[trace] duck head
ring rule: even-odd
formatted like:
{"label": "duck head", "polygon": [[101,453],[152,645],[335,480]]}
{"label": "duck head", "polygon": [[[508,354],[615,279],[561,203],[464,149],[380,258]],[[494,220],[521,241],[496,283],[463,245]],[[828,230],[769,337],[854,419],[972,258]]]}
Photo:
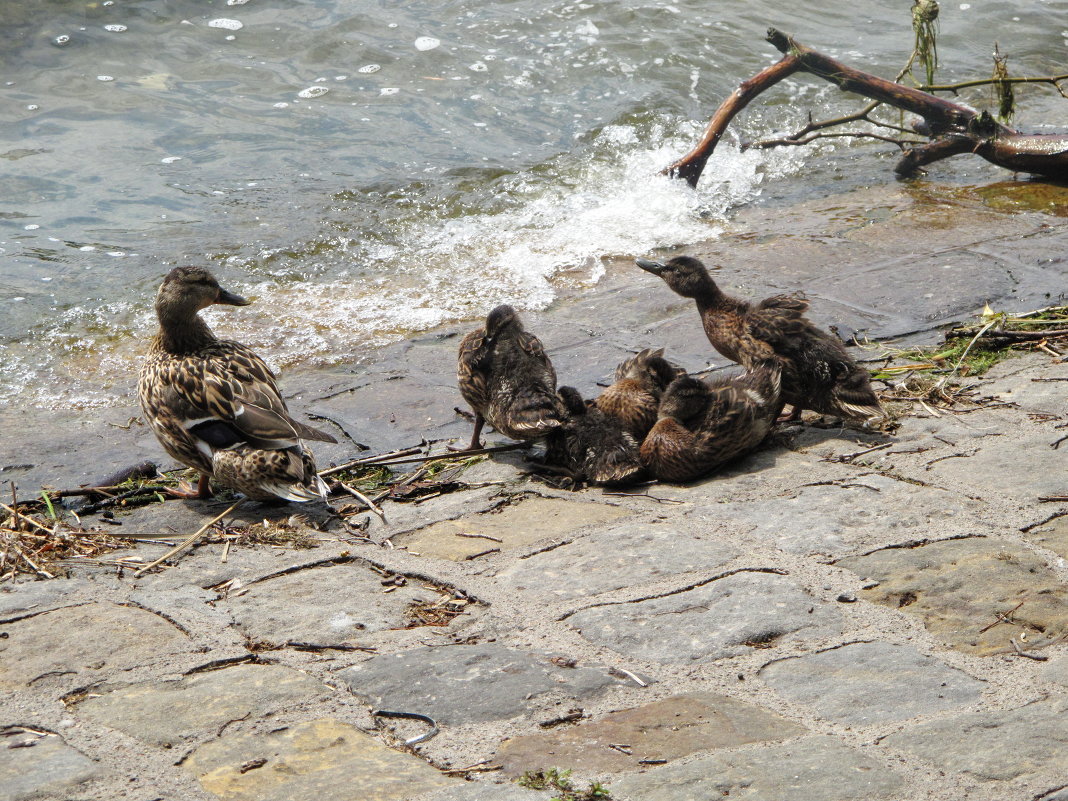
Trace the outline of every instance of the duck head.
{"label": "duck head", "polygon": [[689,256],[677,256],[666,262],[659,262],[643,259],[636,259],[636,264],[642,269],[662,278],[674,292],[684,297],[695,298],[716,293],[717,287],[704,265],[699,259]]}
{"label": "duck head", "polygon": [[513,307],[507,304],[501,304],[493,309],[487,317],[485,327],[487,339],[493,341],[506,331],[514,327],[522,330],[522,325],[517,313]]}
{"label": "duck head", "polygon": [[647,386],[651,386],[658,390],[662,390],[683,372],[674,366],[664,358],[664,348],[651,349],[647,348],[620,363],[615,372],[615,380],[619,381],[628,380],[635,380]]}
{"label": "duck head", "polygon": [[214,304],[241,306],[249,305],[250,301],[221,287],[213,275],[206,269],[195,266],[183,266],[175,268],[168,273],[158,291],[155,306],[161,317],[191,317],[202,309]]}
{"label": "duck head", "polygon": [[578,416],[585,415],[587,410],[586,403],[577,389],[570,386],[562,386],[558,388],[557,393],[571,416]]}
{"label": "duck head", "polygon": [[681,422],[689,420],[703,413],[707,405],[708,397],[708,386],[698,379],[690,376],[683,376],[674,380],[668,387],[661,400],[658,413],[659,419],[672,418]]}

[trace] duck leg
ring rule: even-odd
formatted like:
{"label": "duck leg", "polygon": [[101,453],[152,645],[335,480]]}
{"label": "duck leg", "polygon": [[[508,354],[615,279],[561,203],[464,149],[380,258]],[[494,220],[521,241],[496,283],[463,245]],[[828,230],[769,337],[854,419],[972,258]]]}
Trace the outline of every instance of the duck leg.
{"label": "duck leg", "polygon": [[168,489],[166,493],[173,497],[181,499],[207,499],[213,496],[210,487],[208,474],[201,474],[195,491],[187,482],[180,482],[178,489]]}
{"label": "duck leg", "polygon": [[792,406],[791,411],[788,415],[779,415],[777,418],[777,422],[800,422],[803,409],[802,406],[796,404]]}
{"label": "duck leg", "polygon": [[482,447],[480,440],[480,434],[485,423],[485,419],[481,413],[476,412],[473,433],[471,441],[469,445],[463,448],[459,448],[452,446],[448,446],[448,449],[457,452],[461,452],[478,449]]}

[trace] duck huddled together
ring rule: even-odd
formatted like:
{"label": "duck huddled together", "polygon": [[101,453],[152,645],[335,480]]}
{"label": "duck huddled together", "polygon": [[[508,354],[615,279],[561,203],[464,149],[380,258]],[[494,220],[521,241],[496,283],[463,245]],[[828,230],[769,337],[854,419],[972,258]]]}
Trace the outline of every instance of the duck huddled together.
{"label": "duck huddled together", "polygon": [[502,305],[491,312],[484,326],[467,335],[460,346],[458,377],[460,391],[475,412],[475,430],[470,447],[478,448],[480,432],[485,422],[515,440],[547,440],[546,460],[579,479],[607,484],[632,482],[646,476],[669,481],[689,481],[706,475],[756,448],[768,435],[787,402],[793,407],[787,420],[798,420],[804,409],[863,421],[884,414],[866,370],[856,364],[836,337],[820,329],[804,316],[809,304],[798,296],[779,295],[753,305],[722,293],[699,260],[684,255],[663,263],[638,259],[637,266],[660,277],[679,295],[695,299],[707,337],[718,352],[746,368],[743,375],[705,382],[663,359],[663,349],[646,349],[618,365],[614,382],[597,398],[585,401],[571,386],[557,388],[555,371],[539,339],[524,329],[513,307]]}
{"label": "duck huddled together", "polygon": [[[541,341],[525,329],[515,309],[505,304],[491,310],[484,325],[466,335],[460,344],[457,373],[460,392],[476,415],[469,449],[478,449],[484,424],[515,440],[546,440],[545,462],[575,479],[604,484],[624,484],[648,477],[671,481],[687,481],[702,477],[758,447],[789,402],[793,421],[806,409],[858,420],[884,415],[865,370],[855,363],[838,340],[806,319],[807,301],[795,296],[774,296],[754,305],[722,293],[699,260],[684,256],[663,263],[638,259],[638,267],[661,277],[676,294],[695,299],[707,337],[718,352],[746,368],[743,375],[703,382],[665,359],[663,349],[645,349],[618,365],[614,382],[596,398],[584,400],[573,386],[557,386],[557,375]],[[238,342],[218,339],[198,313],[212,304],[243,306],[249,301],[221,287],[211,273],[197,266],[172,269],[160,286],[155,305],[160,327],[141,370],[138,388],[142,411],[167,454],[200,473],[199,487],[174,492],[180,497],[207,498],[211,480],[258,500],[324,500],[327,492],[306,440],[335,442],[333,436],[292,418],[278,389],[274,373],[256,353]]]}

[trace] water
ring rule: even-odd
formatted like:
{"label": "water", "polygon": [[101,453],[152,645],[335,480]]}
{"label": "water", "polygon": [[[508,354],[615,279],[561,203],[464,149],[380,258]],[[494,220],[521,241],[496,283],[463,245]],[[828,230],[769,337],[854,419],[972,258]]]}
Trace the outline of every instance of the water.
{"label": "water", "polygon": [[[892,180],[890,146],[848,141],[811,148],[740,153],[736,138],[796,128],[809,108],[834,113],[856,107],[840,91],[801,75],[764,97],[735,122],[696,193],[657,172],[693,146],[711,112],[736,85],[779,56],[762,38],[769,23],[862,69],[893,76],[912,46],[907,2],[818,0],[789,7],[767,0],[584,3],[520,0],[509,2],[345,2],[341,0],[128,0],[105,2],[27,0],[0,4],[5,37],[0,49],[0,399],[13,406],[103,406],[131,391],[139,355],[155,325],[150,301],[163,273],[180,263],[208,264],[226,286],[257,301],[249,310],[209,312],[219,331],[250,343],[279,367],[373,359],[373,347],[451,320],[474,318],[503,300],[524,308],[544,308],[565,287],[594,292],[606,258],[716,237],[734,207],[757,200],[787,202],[839,185]],[[939,48],[943,81],[986,74],[995,37],[1016,73],[1048,74],[1064,60],[1068,2],[1021,2],[943,4]],[[1023,96],[1019,126],[1042,131],[1064,116],[1063,100],[1038,89]],[[972,159],[939,166],[940,177],[978,183],[1003,174]]]}

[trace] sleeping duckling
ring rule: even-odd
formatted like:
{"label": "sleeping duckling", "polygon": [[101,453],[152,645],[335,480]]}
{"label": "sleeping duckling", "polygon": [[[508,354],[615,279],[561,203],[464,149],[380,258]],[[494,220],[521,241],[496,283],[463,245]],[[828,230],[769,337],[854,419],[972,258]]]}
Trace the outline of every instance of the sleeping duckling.
{"label": "sleeping duckling", "polygon": [[615,382],[605,390],[594,402],[598,410],[618,420],[625,430],[641,441],[656,422],[661,395],[668,385],[684,371],[663,358],[664,348],[643,350],[620,363],[615,372]]}
{"label": "sleeping duckling", "polygon": [[782,402],[792,404],[791,420],[798,420],[803,409],[860,420],[886,416],[881,404],[871,387],[869,371],[857,365],[836,337],[818,328],[804,316],[809,302],[796,296],[780,295],[767,298],[756,305],[726,295],[717,286],[699,259],[681,255],[664,263],[638,259],[638,267],[661,277],[676,294],[695,299],[708,340],[720,354],[749,368],[762,361],[776,356],[782,363]]}
{"label": "sleeping duckling", "polygon": [[625,430],[615,418],[586,403],[575,388],[563,385],[557,392],[566,407],[569,417],[548,439],[545,461],[549,464],[559,466],[576,481],[585,480],[593,483],[617,485],[640,480],[643,468],[639,455],[639,441]]}
{"label": "sleeping duckling", "polygon": [[491,311],[484,326],[466,335],[460,344],[457,373],[460,392],[475,413],[474,431],[468,450],[481,448],[480,435],[486,421],[498,432],[513,439],[536,440],[559,428],[567,416],[563,403],[557,395],[555,371],[538,337],[525,331],[515,310],[510,305],[500,305]]}
{"label": "sleeping duckling", "polygon": [[728,462],[756,448],[772,428],[781,403],[779,398],[781,371],[777,360],[769,359],[756,365],[741,377],[722,379],[710,384],[688,376],[678,378],[667,388],[661,400],[658,420],[642,444],[640,451],[643,464],[659,479],[678,482],[685,482],[707,475]]}
{"label": "sleeping duckling", "polygon": [[326,498],[327,487],[317,474],[312,454],[302,440],[337,442],[332,436],[292,418],[277,387],[274,373],[255,352],[238,342],[218,339],[197,312],[213,304],[245,306],[249,301],[222,288],[211,273],[200,267],[176,267],[165,277],[154,303],[160,326],[139,374],[138,390],[142,411],[165,451],[180,462],[201,472],[197,490],[175,491],[177,497],[210,498],[209,477],[255,500],[309,501]]}

